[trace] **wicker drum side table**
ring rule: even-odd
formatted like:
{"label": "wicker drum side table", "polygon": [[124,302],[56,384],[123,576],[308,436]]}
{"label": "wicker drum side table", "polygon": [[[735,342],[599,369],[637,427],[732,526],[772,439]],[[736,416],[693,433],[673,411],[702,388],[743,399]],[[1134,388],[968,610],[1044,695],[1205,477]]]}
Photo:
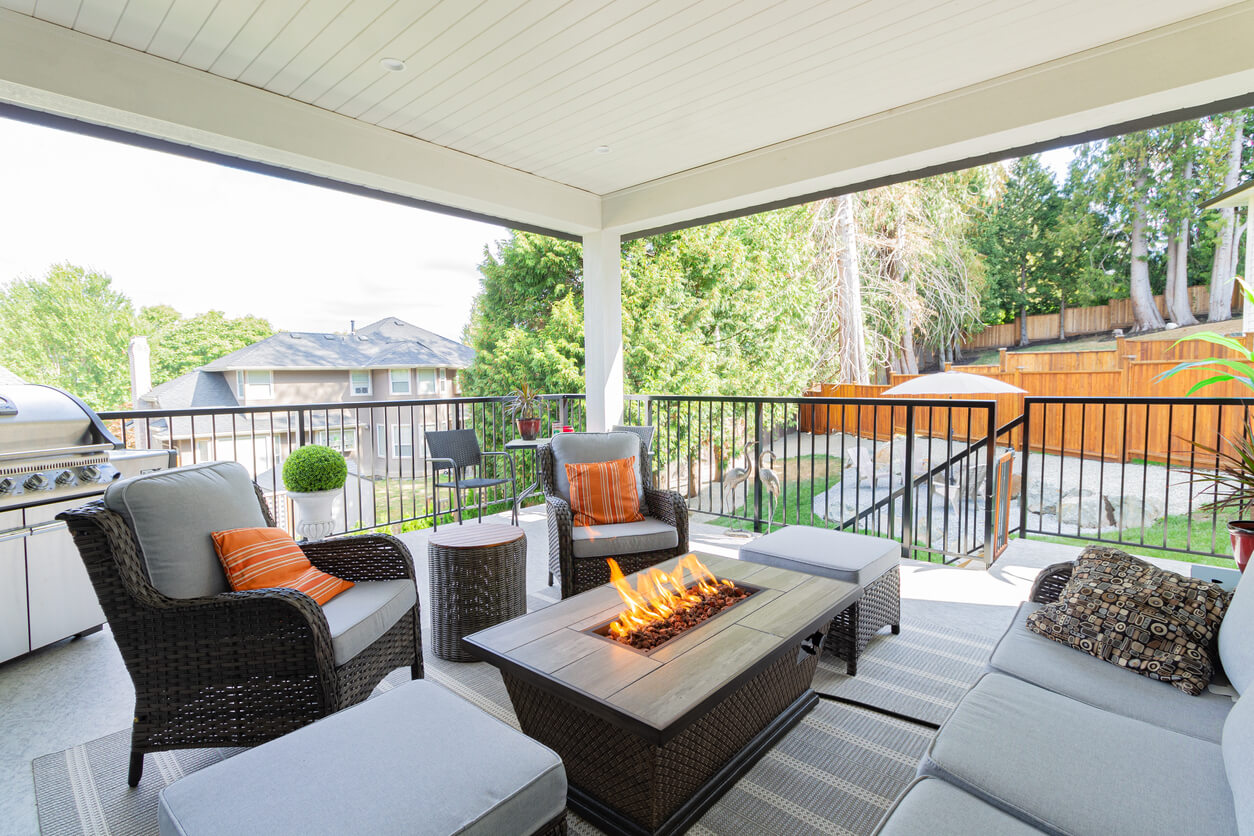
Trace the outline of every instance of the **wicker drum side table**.
{"label": "wicker drum side table", "polygon": [[477,659],[463,647],[462,637],[526,613],[526,536],[520,527],[497,524],[470,524],[446,528],[432,534],[428,543],[434,651],[438,657],[451,661],[473,661]]}

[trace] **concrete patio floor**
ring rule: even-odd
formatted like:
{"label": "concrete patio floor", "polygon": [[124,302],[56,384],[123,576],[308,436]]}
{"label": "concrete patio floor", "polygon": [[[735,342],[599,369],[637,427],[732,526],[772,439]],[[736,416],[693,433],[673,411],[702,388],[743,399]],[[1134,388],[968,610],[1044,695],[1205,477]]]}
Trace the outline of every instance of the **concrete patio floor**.
{"label": "concrete patio floor", "polygon": [[[38,831],[31,760],[128,727],[133,709],[134,689],[107,626],[102,632],[81,639],[65,641],[0,665],[0,834],[32,834]],[[903,620],[922,619],[993,639],[1003,631],[1019,603],[1026,599],[1032,581],[1042,566],[1073,559],[1083,547],[1015,539],[991,570],[985,571],[979,561],[965,567],[902,561]],[[542,508],[525,508],[520,521],[528,537],[528,588],[530,608],[542,606],[558,594],[547,586],[547,528]],[[698,523],[692,525],[690,546],[695,550],[733,557],[749,537],[729,536],[726,529]],[[430,635],[429,593],[426,554],[428,531],[401,535],[414,554],[426,637]],[[1187,574],[1189,565],[1168,561],[1155,562]],[[508,522],[506,514],[494,520]]]}

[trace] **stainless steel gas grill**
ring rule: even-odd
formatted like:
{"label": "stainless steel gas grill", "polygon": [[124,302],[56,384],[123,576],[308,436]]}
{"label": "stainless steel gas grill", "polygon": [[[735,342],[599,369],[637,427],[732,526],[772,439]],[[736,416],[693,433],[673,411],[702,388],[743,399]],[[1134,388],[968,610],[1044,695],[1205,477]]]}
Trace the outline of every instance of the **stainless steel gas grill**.
{"label": "stainless steel gas grill", "polygon": [[98,497],[112,480],[175,466],[174,450],[127,450],[107,429],[98,416],[78,398],[48,385],[0,385],[0,662],[68,637],[96,630],[105,620],[78,553],[64,524],[53,519],[57,513]]}

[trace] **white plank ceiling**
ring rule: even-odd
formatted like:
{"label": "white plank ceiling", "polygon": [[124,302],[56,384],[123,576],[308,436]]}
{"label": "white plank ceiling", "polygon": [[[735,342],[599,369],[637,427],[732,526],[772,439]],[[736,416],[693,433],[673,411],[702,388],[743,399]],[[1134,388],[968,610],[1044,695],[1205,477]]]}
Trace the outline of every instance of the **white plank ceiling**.
{"label": "white plank ceiling", "polygon": [[[216,0],[0,0],[1,6],[51,23],[599,195],[605,195],[1011,73],[1229,5],[1229,0],[571,0]],[[399,58],[407,64],[401,73],[382,68],[382,58]]]}

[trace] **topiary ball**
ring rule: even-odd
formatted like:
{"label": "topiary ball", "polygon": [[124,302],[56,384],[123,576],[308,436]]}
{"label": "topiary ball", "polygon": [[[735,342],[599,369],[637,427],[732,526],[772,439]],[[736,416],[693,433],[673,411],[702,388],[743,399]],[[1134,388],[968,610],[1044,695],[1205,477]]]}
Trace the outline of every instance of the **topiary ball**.
{"label": "topiary ball", "polygon": [[338,452],[328,447],[319,445],[308,445],[299,448],[292,453],[283,465],[282,474],[283,481],[288,491],[298,493],[308,493],[339,489],[345,484],[347,473],[347,465],[343,456]]}

